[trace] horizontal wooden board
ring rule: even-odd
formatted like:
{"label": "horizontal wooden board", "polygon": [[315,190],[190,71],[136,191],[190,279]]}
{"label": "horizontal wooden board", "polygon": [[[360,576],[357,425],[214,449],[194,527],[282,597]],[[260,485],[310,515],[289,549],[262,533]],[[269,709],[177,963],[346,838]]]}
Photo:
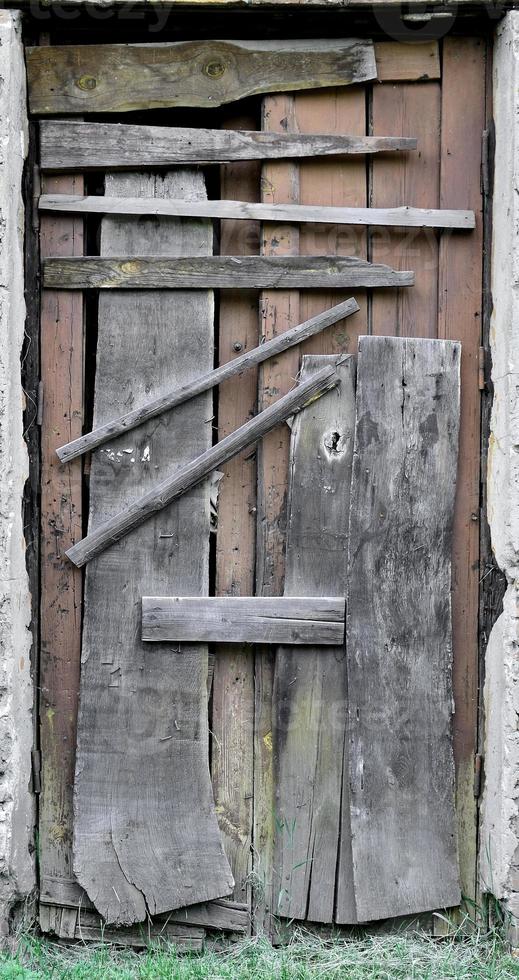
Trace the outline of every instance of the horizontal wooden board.
{"label": "horizontal wooden board", "polygon": [[99,915],[92,911],[79,910],[76,914],[73,934],[65,936],[61,930],[59,934],[62,938],[72,938],[77,940],[103,942],[126,947],[144,948],[152,944],[168,943],[177,946],[183,951],[202,951],[206,932],[203,928],[175,923],[168,917],[167,921],[151,921],[128,928],[107,928],[105,923]]}
{"label": "horizontal wooden board", "polygon": [[131,215],[167,215],[184,217],[225,218],[296,223],[322,223],[375,226],[426,227],[461,229],[472,229],[475,225],[474,211],[420,208],[404,206],[392,208],[358,208],[303,205],[273,205],[225,200],[215,200],[199,202],[147,199],[120,199],[101,196],[78,197],[63,195],[43,195],[38,203],[41,211]]}
{"label": "horizontal wooden board", "polygon": [[[210,11],[220,8],[244,8],[249,9],[255,7],[273,9],[323,8],[341,11],[348,9],[366,12],[373,8],[395,10],[399,15],[402,5],[400,0],[175,0],[175,4],[182,8],[192,6]],[[431,0],[427,5],[433,12],[457,11],[470,12],[477,9],[488,11],[488,0]],[[67,8],[79,7],[101,9],[128,7],[128,0],[67,0]],[[148,11],[151,5],[149,0],[133,0],[132,8],[140,19],[140,11]],[[424,9],[423,0],[408,0],[407,6],[411,12],[416,11],[423,15]],[[152,6],[156,12],[162,9],[170,10],[172,0],[152,0]],[[63,10],[63,0],[45,0],[45,7]],[[499,10],[506,11],[514,6],[513,0],[504,0]]]}
{"label": "horizontal wooden board", "polygon": [[340,597],[309,598],[291,597],[219,597],[207,598],[178,597],[142,597],[142,640],[150,642],[178,642],[183,641],[225,643],[320,645],[340,645],[344,639],[345,599]]}
{"label": "horizontal wooden board", "polygon": [[43,265],[43,283],[45,287],[64,289],[190,289],[241,288],[264,289],[349,289],[365,287],[413,286],[414,274],[410,271],[396,271],[382,264],[376,265],[355,257],[297,256],[207,256],[172,258],[152,257],[115,257],[105,258],[92,256],[76,258],[48,258]]}
{"label": "horizontal wooden board", "polygon": [[411,150],[416,149],[416,139],[386,136],[310,135],[246,131],[180,128],[71,121],[44,121],[40,124],[40,152],[42,169],[51,170],[132,169],[144,167],[169,167],[173,165],[223,163],[235,160],[258,160],[315,157]]}
{"label": "horizontal wooden board", "polygon": [[419,81],[439,79],[441,75],[440,59],[438,42],[434,41],[418,43],[411,43],[395,41],[375,42],[375,52],[378,82],[403,81]]}
{"label": "horizontal wooden board", "polygon": [[213,40],[152,44],[104,44],[41,46],[27,49],[27,64],[29,107],[33,114],[46,115],[98,112],[122,112],[142,109],[180,107],[214,107],[256,94],[362,83],[376,78],[377,73],[372,40],[341,39],[237,41]]}

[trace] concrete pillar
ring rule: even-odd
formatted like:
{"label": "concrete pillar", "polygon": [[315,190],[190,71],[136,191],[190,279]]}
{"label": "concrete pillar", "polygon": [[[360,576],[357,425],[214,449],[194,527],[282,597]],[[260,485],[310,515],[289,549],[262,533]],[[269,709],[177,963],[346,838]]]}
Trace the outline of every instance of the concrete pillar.
{"label": "concrete pillar", "polygon": [[22,194],[22,173],[27,147],[27,124],[24,63],[20,13],[1,10],[0,15],[0,935],[6,935],[14,914],[23,907],[35,884],[34,862],[30,852],[34,835],[34,802],[30,792],[33,694],[30,658],[31,639],[30,622],[31,609],[22,518],[22,495],[28,472],[28,459],[23,433],[24,396],[21,383],[20,359],[25,321],[23,247],[24,213]]}
{"label": "concrete pillar", "polygon": [[519,11],[510,11],[497,29],[493,72],[496,143],[493,217],[492,291],[493,305],[491,336],[494,393],[488,463],[489,522],[495,559],[506,576],[508,584],[503,611],[492,632],[486,656],[486,679],[484,697],[486,720],[485,745],[485,782],[480,839],[480,874],[482,888],[502,900],[510,918],[510,932],[514,945],[519,945],[519,179]]}

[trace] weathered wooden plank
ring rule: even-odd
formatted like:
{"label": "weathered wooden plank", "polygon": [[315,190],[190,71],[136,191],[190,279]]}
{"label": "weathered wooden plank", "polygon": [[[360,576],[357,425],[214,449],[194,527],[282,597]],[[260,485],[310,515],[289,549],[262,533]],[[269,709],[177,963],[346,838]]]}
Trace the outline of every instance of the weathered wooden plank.
{"label": "weathered wooden plank", "polygon": [[[445,341],[366,337],[359,342],[354,456],[350,516],[346,639],[350,757],[351,822],[356,904],[359,922],[456,905],[460,900],[454,803],[454,771],[451,733],[452,699],[452,637],[450,597],[452,528],[457,466],[460,389],[460,344]],[[342,921],[339,900],[337,920]]]}
{"label": "weathered wooden plank", "polygon": [[221,288],[296,289],[314,288],[345,289],[360,287],[374,288],[414,285],[414,273],[410,271],[396,271],[389,267],[348,256],[289,256],[205,256],[170,258],[125,255],[118,257],[49,258],[43,264],[43,285],[48,288],[73,289],[198,289]]}
{"label": "weathered wooden plank", "polygon": [[380,136],[364,137],[318,134],[310,136],[284,132],[267,132],[157,127],[149,126],[48,120],[40,124],[40,152],[42,170],[130,169],[137,167],[170,167],[175,165],[221,163],[233,160],[256,160],[349,155],[416,149],[416,140]]}
{"label": "weathered wooden plank", "polygon": [[203,202],[165,201],[131,199],[121,200],[99,196],[84,197],[43,195],[39,201],[39,210],[85,213],[149,215],[162,214],[187,217],[191,216],[300,223],[304,222],[377,226],[418,227],[472,229],[476,225],[473,211],[409,207],[377,208],[330,207],[314,205],[273,205],[224,200]]}
{"label": "weathered wooden plank", "polygon": [[[83,296],[78,293],[49,290],[41,296],[41,376],[44,396],[41,432],[41,634],[40,638],[39,717],[42,767],[39,806],[39,874],[49,882],[50,898],[72,874],[72,823],[75,738],[81,652],[82,575],[67,562],[64,551],[82,535],[82,460],[65,469],[60,466],[55,451],[60,441],[77,438],[82,432],[84,359],[83,352]],[[41,256],[83,254],[83,219],[79,217],[49,215],[41,217],[40,248]],[[83,192],[83,178],[79,176],[43,177],[44,189],[50,192]]]}
{"label": "weathered wooden plank", "polygon": [[97,941],[125,947],[144,948],[152,944],[156,946],[162,942],[174,945],[183,951],[203,951],[205,935],[205,930],[194,926],[174,923],[169,918],[166,922],[154,921],[149,921],[132,928],[119,928],[115,929],[107,928],[106,924],[100,916],[90,911],[80,910],[77,917],[73,936],[69,937],[86,942]]}
{"label": "weathered wooden plank", "polygon": [[142,600],[142,640],[149,642],[177,642],[182,641],[220,643],[230,642],[256,644],[340,645],[344,638],[344,623],[345,603],[342,597],[295,598],[291,597],[213,597],[204,599],[195,597],[152,597],[144,596]]}
{"label": "weathered wooden plank", "polygon": [[151,44],[91,44],[28,48],[26,55],[30,112],[34,114],[47,115],[99,112],[124,112],[132,110],[188,106],[211,108],[256,94],[362,83],[377,78],[373,42],[365,39],[333,39],[238,41],[212,40]]}
{"label": "weathered wooden plank", "polygon": [[375,53],[378,82],[419,81],[439,79],[441,75],[439,48],[438,41],[414,43],[394,41],[375,42]]}
{"label": "weathered wooden plank", "polygon": [[105,424],[57,450],[57,454],[62,462],[70,460],[88,451],[125,432],[129,432],[139,425],[160,414],[185,402],[199,394],[215,387],[224,381],[243,372],[294,345],[302,342],[328,326],[356,312],[359,308],[355,300],[352,298],[295,327],[291,330],[256,347],[195,381],[167,393],[135,410]]}
{"label": "weathered wooden plank", "polygon": [[[323,650],[319,640],[303,654],[282,646],[276,653],[274,684],[274,722],[273,735],[277,837],[274,863],[279,876],[278,914],[289,918],[332,923],[334,913],[347,695],[344,645],[337,634],[337,647]],[[355,407],[355,366],[352,358],[338,366],[341,382],[337,397],[323,399],[300,414],[292,426],[285,581],[285,597],[324,594],[332,589],[345,595],[348,524]],[[323,362],[334,363],[335,355],[309,355],[303,358],[303,378],[319,369]]]}
{"label": "weathered wooden plank", "polygon": [[[82,566],[144,523],[153,515],[200,483],[221,464],[255,442],[282,422],[305,407],[310,400],[318,398],[339,384],[339,377],[333,368],[325,368],[320,372],[299,386],[220,442],[154,485],[147,493],[127,504],[126,508],[116,513],[103,523],[98,524],[85,538],[67,552],[67,556],[75,565]],[[112,454],[109,449],[106,453],[110,463]]]}
{"label": "weathered wooden plank", "polygon": [[[208,766],[207,649],[201,644],[176,654],[157,645],[153,658],[146,658],[140,638],[140,600],[145,582],[154,592],[175,591],[207,595],[209,550],[209,488],[207,483],[172,506],[165,506],[152,521],[91,565],[86,576],[86,602],[75,791],[74,862],[77,878],[106,922],[128,926],[151,915],[229,894],[234,886],[221,843],[213,805]],[[94,424],[105,421],[133,401],[137,406],[150,394],[159,396],[171,382],[178,384],[211,367],[213,355],[213,298],[210,292],[144,292],[100,297]],[[210,398],[201,396],[156,423],[144,424],[128,439],[121,438],[93,456],[90,486],[90,526],[97,527],[157,482],[171,464],[181,467],[211,445]],[[100,247],[106,256],[121,248],[153,254],[212,250],[212,230],[208,224],[170,219],[138,223],[118,218],[104,219]],[[107,192],[120,195],[204,196],[203,175],[181,170],[162,177],[141,175],[108,177]]]}

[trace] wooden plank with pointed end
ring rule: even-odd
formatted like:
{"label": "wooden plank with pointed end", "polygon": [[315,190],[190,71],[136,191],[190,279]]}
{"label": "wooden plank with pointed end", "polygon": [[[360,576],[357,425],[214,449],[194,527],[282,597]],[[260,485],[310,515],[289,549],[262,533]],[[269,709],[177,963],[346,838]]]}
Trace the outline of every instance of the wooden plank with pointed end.
{"label": "wooden plank with pointed end", "polygon": [[[451,730],[453,703],[452,690],[451,551],[458,448],[460,396],[460,345],[452,342],[363,336],[359,343],[354,455],[349,532],[346,646],[348,679],[350,764],[343,781],[350,781],[352,840],[356,904],[359,922],[457,905],[460,899],[454,802],[454,767]],[[342,922],[340,888],[337,921]]]}
{"label": "wooden plank with pointed end", "polygon": [[27,68],[30,112],[37,115],[78,114],[105,112],[122,112],[143,109],[182,107],[199,107],[212,108],[257,94],[364,83],[377,77],[373,42],[365,39],[338,39],[236,41],[232,40],[186,41],[169,43],[61,45],[27,48]]}
{"label": "wooden plank with pointed end", "polygon": [[414,285],[414,273],[409,271],[396,271],[385,265],[376,265],[355,257],[297,256],[203,256],[172,258],[138,256],[90,257],[80,258],[50,258],[45,261],[43,269],[43,285],[48,288],[73,289],[185,289],[237,288],[278,289],[351,289],[359,287],[376,288]]}
{"label": "wooden plank with pointed end", "polygon": [[141,200],[137,198],[123,200],[101,196],[79,197],[60,195],[43,195],[39,200],[39,210],[85,213],[146,215],[161,214],[188,217],[228,218],[246,220],[274,221],[298,223],[323,223],[380,226],[450,228],[461,229],[473,229],[475,224],[474,212],[470,211],[411,207],[379,208],[331,207],[313,205],[269,205],[227,200],[201,202]]}
{"label": "wooden plank with pointed end", "polygon": [[303,135],[292,133],[155,127],[149,126],[48,120],[40,124],[40,143],[41,165],[43,170],[54,170],[131,169],[137,167],[169,167],[177,165],[223,163],[234,160],[259,160],[346,155],[415,150],[416,139],[385,136],[360,137],[344,135]]}
{"label": "wooden plank with pointed end", "polygon": [[[327,923],[333,922],[340,827],[341,792],[347,697],[344,643],[340,641],[331,649],[323,649],[317,639],[314,645],[302,653],[282,645],[276,653],[273,703],[274,722],[273,735],[275,788],[276,836],[275,863],[279,878],[278,916]],[[352,358],[337,367],[342,381],[337,396],[321,400],[299,415],[293,424],[291,440],[285,587],[285,597],[322,594],[332,590],[346,594],[346,565],[355,406],[355,366]],[[334,355],[308,355],[303,358],[302,378],[308,377],[324,363],[335,363]]]}
{"label": "wooden plank with pointed end", "polygon": [[333,368],[325,368],[313,377],[293,390],[219,443],[153,486],[146,494],[128,503],[125,509],[118,512],[95,528],[81,541],[67,552],[67,556],[75,565],[82,566],[140,526],[152,516],[199,484],[222,463],[233,457],[247,446],[252,444],[285,420],[302,409],[313,400],[320,397],[340,383],[337,373]]}
{"label": "wooden plank with pointed end", "polygon": [[328,326],[356,312],[359,308],[355,300],[351,298],[327,311],[258,346],[191,383],[174,390],[117,419],[113,420],[57,450],[57,454],[62,462],[68,461],[103,444],[114,437],[130,431],[145,422],[169,409],[173,408],[266,360],[280,353],[284,350],[307,339]]}
{"label": "wooden plank with pointed end", "polygon": [[[79,882],[108,923],[130,925],[151,915],[229,894],[234,884],[223,850],[212,799],[208,761],[207,680],[207,647],[188,646],[179,654],[159,645],[148,662],[140,638],[140,599],[146,582],[153,592],[175,591],[207,595],[209,559],[209,488],[207,484],[157,513],[151,521],[95,561],[87,571],[85,593],[86,604],[75,786],[74,865]],[[185,382],[211,368],[213,353],[213,298],[211,292],[156,292],[105,294],[100,298],[94,423],[102,423],[131,403],[142,404],[149,394],[160,396],[168,384]],[[93,455],[90,485],[90,527],[102,524],[159,480],[171,464],[181,468],[211,445],[210,399],[203,394],[156,423],[143,424],[129,439],[123,437]],[[119,218],[104,219],[100,247],[105,256],[120,248],[154,254],[212,250],[212,228],[207,224],[166,218],[137,223]],[[107,177],[107,192],[121,195],[205,196],[202,174],[179,170],[163,177],[136,175]],[[142,322],[151,325],[152,335],[142,331]]]}
{"label": "wooden plank with pointed end", "polygon": [[344,618],[345,600],[340,597],[310,597],[306,598],[266,597],[214,597],[208,598],[186,597],[154,597],[144,596],[142,600],[142,639],[146,642],[188,642],[317,645],[340,645],[344,637]]}

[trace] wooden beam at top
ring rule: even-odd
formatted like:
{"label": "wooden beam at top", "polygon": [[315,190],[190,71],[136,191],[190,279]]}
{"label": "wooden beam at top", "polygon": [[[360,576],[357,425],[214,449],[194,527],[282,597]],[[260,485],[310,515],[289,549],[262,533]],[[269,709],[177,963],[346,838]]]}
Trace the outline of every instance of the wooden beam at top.
{"label": "wooden beam at top", "polygon": [[347,38],[343,39],[235,41],[216,40],[147,44],[98,44],[33,47],[27,50],[29,104],[32,114],[47,115],[98,112],[113,112],[172,107],[214,107],[256,94],[348,85],[373,80],[377,75],[373,41]]}
{"label": "wooden beam at top", "polygon": [[224,218],[295,223],[322,223],[376,226],[423,227],[470,229],[475,227],[474,211],[416,208],[406,206],[390,208],[369,208],[304,205],[273,205],[226,200],[194,201],[148,198],[118,198],[102,196],[43,195],[39,200],[39,210],[48,211],[126,215],[162,215],[184,217]]}
{"label": "wooden beam at top", "polygon": [[234,160],[255,160],[301,158],[414,150],[418,142],[412,138],[383,136],[313,135],[244,131],[182,128],[71,121],[43,120],[40,127],[40,156],[42,170],[60,171],[89,170],[95,169],[128,170],[144,167],[168,167],[180,165],[222,163]]}

